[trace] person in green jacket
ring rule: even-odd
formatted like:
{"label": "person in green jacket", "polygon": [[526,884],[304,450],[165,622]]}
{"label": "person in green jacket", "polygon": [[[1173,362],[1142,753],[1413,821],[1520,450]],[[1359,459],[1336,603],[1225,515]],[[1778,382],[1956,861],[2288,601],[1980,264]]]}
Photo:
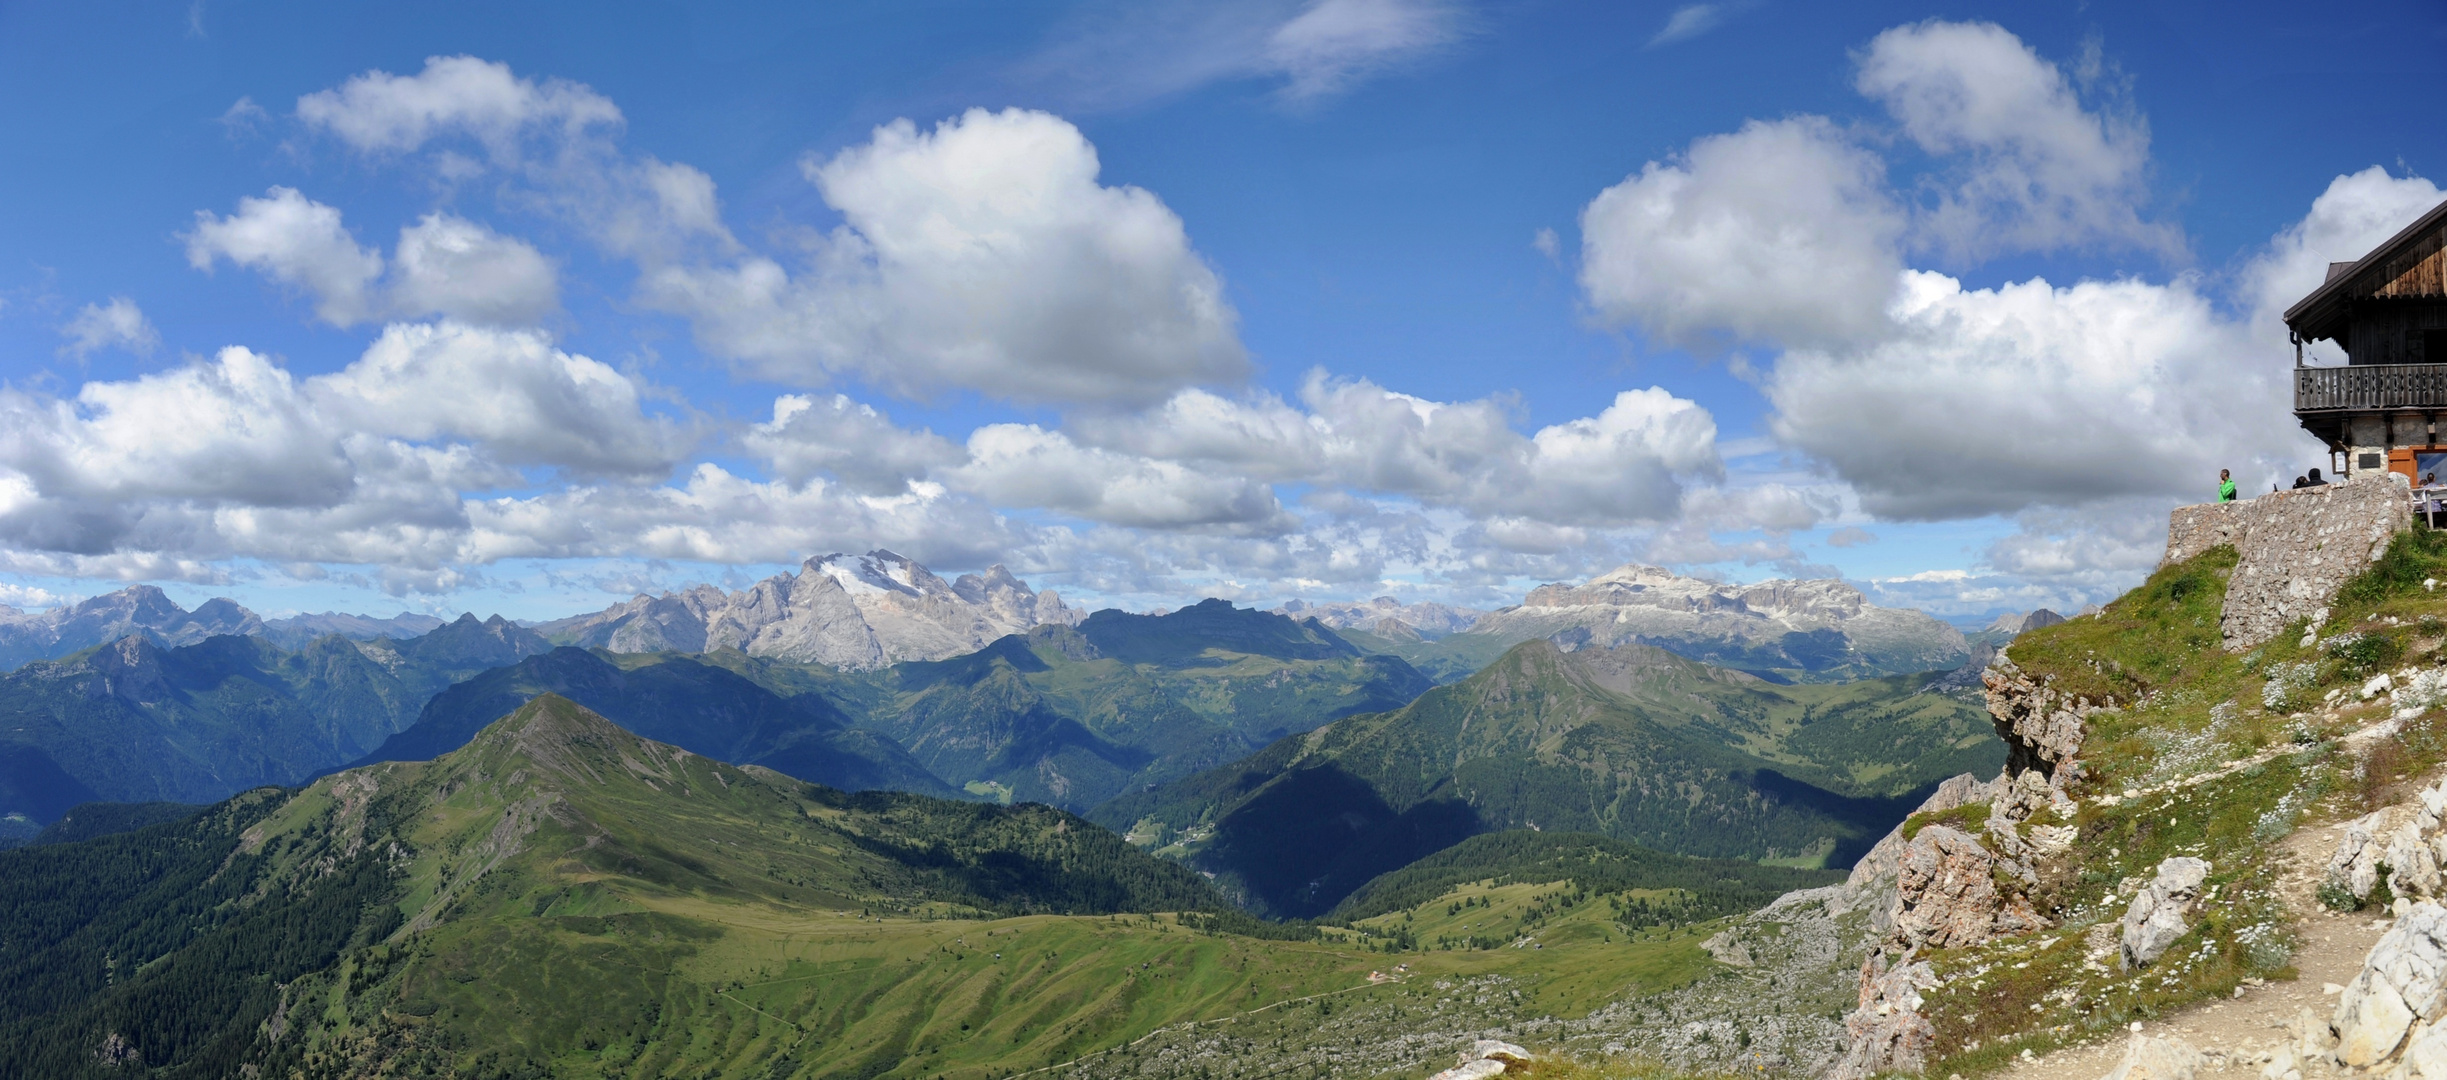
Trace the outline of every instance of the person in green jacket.
{"label": "person in green jacket", "polygon": [[2225,503],[2236,501],[2237,497],[2237,485],[2231,478],[2230,470],[2221,469],[2220,480],[2218,488],[2218,502]]}

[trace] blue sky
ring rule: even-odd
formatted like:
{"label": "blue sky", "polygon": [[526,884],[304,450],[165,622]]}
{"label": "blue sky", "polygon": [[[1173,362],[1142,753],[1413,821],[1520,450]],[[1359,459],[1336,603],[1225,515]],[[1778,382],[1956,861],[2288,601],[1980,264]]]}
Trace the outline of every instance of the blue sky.
{"label": "blue sky", "polygon": [[2205,496],[2219,466],[2266,485],[2319,460],[2286,413],[2278,308],[2434,202],[2446,18],[2434,2],[2319,9],[2196,5],[1596,4],[1317,0],[1239,4],[247,6],[243,4],[0,6],[1,177],[0,248],[0,601],[33,607],[149,579],[186,601],[228,594],[260,610],[489,610],[540,619],[705,579],[740,584],[824,551],[889,546],[950,572],[1002,561],[1040,587],[1123,606],[1393,595],[1490,606],[1634,559],[1732,579],[1843,574],[1879,599],[1956,617],[2106,599],[2148,570],[2170,506]]}

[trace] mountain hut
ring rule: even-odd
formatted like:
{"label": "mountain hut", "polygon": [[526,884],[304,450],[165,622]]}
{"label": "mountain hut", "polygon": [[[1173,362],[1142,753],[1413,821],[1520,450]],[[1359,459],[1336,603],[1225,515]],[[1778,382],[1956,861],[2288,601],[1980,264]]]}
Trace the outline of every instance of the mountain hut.
{"label": "mountain hut", "polygon": [[[2380,470],[2398,471],[2424,487],[2434,473],[2447,483],[2447,441],[2439,433],[2439,416],[2447,411],[2447,242],[2446,201],[2357,261],[2330,264],[2325,283],[2283,314],[2296,348],[2295,413],[2303,427],[2330,448],[2332,472],[2347,477]],[[2332,340],[2348,355],[2343,366],[2306,366],[2302,353],[2305,342]]]}

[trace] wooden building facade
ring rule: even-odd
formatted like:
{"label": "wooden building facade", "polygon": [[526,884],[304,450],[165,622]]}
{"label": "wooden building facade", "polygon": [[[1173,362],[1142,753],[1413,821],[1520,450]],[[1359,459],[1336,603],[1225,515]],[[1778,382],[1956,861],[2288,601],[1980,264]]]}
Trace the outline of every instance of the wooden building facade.
{"label": "wooden building facade", "polygon": [[[2296,345],[2295,412],[2303,427],[2329,447],[2336,473],[2347,476],[2379,470],[2398,471],[2421,483],[2424,465],[2438,471],[2447,483],[2447,438],[2438,428],[2447,407],[2447,203],[2442,203],[2360,260],[2330,265],[2325,283],[2284,314]],[[2334,340],[2349,357],[2344,366],[2304,366],[2301,345],[2318,340]]]}

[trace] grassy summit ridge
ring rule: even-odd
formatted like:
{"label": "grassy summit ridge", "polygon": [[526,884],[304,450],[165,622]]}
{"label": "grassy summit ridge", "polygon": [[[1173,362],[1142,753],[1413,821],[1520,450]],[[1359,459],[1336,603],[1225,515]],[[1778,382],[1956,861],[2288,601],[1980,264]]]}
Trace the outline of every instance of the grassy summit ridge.
{"label": "grassy summit ridge", "polygon": [[[436,761],[382,763],[328,777],[303,790],[257,789],[179,823],[0,855],[0,1075],[117,1078],[137,1059],[157,1077],[389,1075],[991,1078],[1087,1056],[1107,1060],[1159,1026],[1222,1021],[1248,1037],[1314,1041],[1313,1016],[1363,1004],[1389,1017],[1447,1015],[1490,977],[1516,988],[1497,1004],[1574,1016],[1626,992],[1668,989],[1710,967],[1693,930],[1654,932],[1635,945],[1613,899],[1558,911],[1544,883],[1453,889],[1472,901],[1470,927],[1496,920],[1538,936],[1544,948],[1436,948],[1403,936],[1401,920],[1437,921],[1438,899],[1321,940],[1262,940],[1213,930],[1232,921],[1179,913],[1222,906],[1203,878],[1135,851],[1110,832],[1047,806],[1006,807],[890,793],[846,794],[644,740],[557,696],[540,697]],[[1418,975],[1464,983],[1372,982],[1406,940]],[[1660,905],[1683,898],[1669,886],[1642,894]]]}

